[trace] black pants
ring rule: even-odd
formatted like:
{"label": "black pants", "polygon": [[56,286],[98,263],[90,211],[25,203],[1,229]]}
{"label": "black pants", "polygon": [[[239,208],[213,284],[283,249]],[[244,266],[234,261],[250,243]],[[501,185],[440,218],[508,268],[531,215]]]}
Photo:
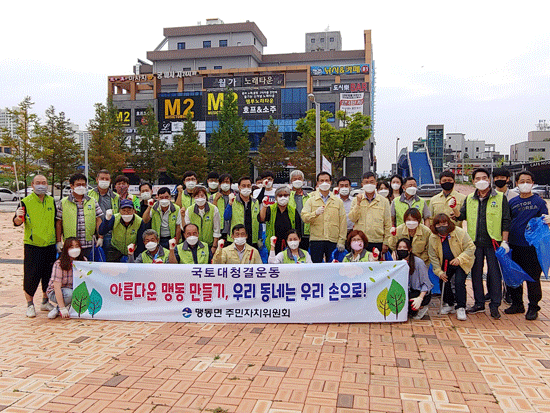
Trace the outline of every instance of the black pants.
{"label": "black pants", "polygon": [[[467,275],[460,266],[457,267],[449,265],[447,269],[447,275],[448,281],[444,282],[440,279],[440,288],[443,293],[443,297],[442,298],[444,302],[451,306],[456,304],[455,308],[465,308],[467,296],[466,293],[466,279]],[[451,279],[455,276],[455,292],[453,292]],[[443,290],[443,284],[445,284],[445,289]]]}
{"label": "black pants", "polygon": [[106,254],[106,261],[109,262],[120,262],[121,259],[123,255],[122,253],[111,245],[109,249]]}
{"label": "black pants", "polygon": [[[408,313],[410,317],[415,316],[418,312],[418,310],[413,310],[412,307],[412,303],[410,300],[415,298],[419,296],[421,292],[420,290],[416,290],[411,288],[410,290],[409,288],[409,311]],[[423,307],[429,304],[431,300],[431,292],[428,292],[424,297],[422,301],[421,306]]]}
{"label": "black pants", "polygon": [[308,251],[310,246],[310,242],[309,235],[303,235],[301,239],[300,245],[299,248]]}
{"label": "black pants", "polygon": [[47,289],[49,281],[51,277],[53,265],[56,259],[57,251],[55,245],[45,247],[41,247],[25,244],[24,247],[24,269],[23,286],[26,293],[32,297],[37,291],[39,283],[42,282],[42,291],[45,293]]}
{"label": "black pants", "polygon": [[476,306],[485,307],[485,301],[482,274],[483,274],[484,259],[487,259],[487,286],[489,295],[491,300],[489,306],[491,308],[497,308],[500,306],[502,298],[502,277],[499,264],[493,246],[488,247],[476,246],[475,259],[471,272],[472,281],[475,303]]}
{"label": "black pants", "polygon": [[[536,254],[536,249],[532,246],[510,246],[512,253],[512,258],[535,282],[526,282],[529,302],[529,307],[532,307],[537,311],[541,310],[538,304],[542,297],[541,281],[540,280],[542,270]],[[509,287],[513,305],[523,306],[523,285],[516,288]]]}
{"label": "black pants", "polygon": [[168,237],[160,237],[159,242],[162,247],[166,249],[169,249],[169,240],[172,238]]}
{"label": "black pants", "polygon": [[313,263],[322,263],[324,258],[326,263],[332,262],[332,254],[337,244],[329,241],[310,241],[310,252],[311,258]]}

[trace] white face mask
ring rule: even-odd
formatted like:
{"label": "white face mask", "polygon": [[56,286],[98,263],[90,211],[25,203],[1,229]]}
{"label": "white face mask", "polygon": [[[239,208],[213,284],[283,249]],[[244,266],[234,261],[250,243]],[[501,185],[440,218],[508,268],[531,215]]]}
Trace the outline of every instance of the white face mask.
{"label": "white face mask", "polygon": [[109,188],[110,184],[110,181],[108,180],[99,180],[98,183],[98,187],[101,189],[105,189]]}
{"label": "white face mask", "polygon": [[298,189],[302,188],[303,184],[303,181],[301,180],[296,180],[292,182],[292,187],[296,188],[294,189]]}
{"label": "white face mask", "polygon": [[519,191],[522,193],[527,193],[531,192],[533,185],[534,184],[528,183],[523,183],[518,185]]}
{"label": "white face mask", "polygon": [[298,249],[300,242],[301,241],[289,241],[287,242],[288,246],[291,250],[295,250]]}
{"label": "white face mask", "polygon": [[200,197],[196,198],[195,197],[195,202],[199,207],[204,206],[206,202],[206,198]]}
{"label": "white face mask", "polygon": [[81,252],[81,248],[72,248],[68,249],[68,255],[73,258],[76,258],[80,256]]}
{"label": "white face mask", "polygon": [[364,192],[368,194],[373,193],[376,189],[376,185],[374,184],[364,184],[362,188]]}
{"label": "white face mask", "polygon": [[121,217],[123,221],[127,223],[131,221],[134,215],[133,214],[131,215],[122,215],[121,213]]}
{"label": "white face mask", "polygon": [[192,246],[196,245],[198,241],[199,240],[197,236],[190,236],[186,238],[187,243]]}
{"label": "white face mask", "polygon": [[409,220],[411,221],[406,221],[405,224],[406,225],[408,229],[414,229],[418,227],[419,223],[420,222],[413,220]]}
{"label": "white face mask", "polygon": [[218,188],[219,184],[218,182],[212,181],[210,182],[208,182],[208,187],[213,190],[216,190]]}
{"label": "white face mask", "polygon": [[289,197],[287,196],[281,196],[277,198],[277,203],[282,206],[286,206],[287,205],[289,201]]}
{"label": "white face mask", "polygon": [[324,182],[319,185],[319,189],[322,191],[328,191],[330,189],[331,185],[331,184],[327,182]]}
{"label": "white face mask", "polygon": [[152,196],[151,192],[145,192],[141,193],[141,198],[143,201],[147,201],[147,200],[151,199],[151,194]]}
{"label": "white face mask", "polygon": [[251,193],[252,192],[250,188],[242,188],[240,191],[240,192],[243,196],[248,197]]}
{"label": "white face mask", "polygon": [[195,181],[188,181],[184,183],[186,184],[185,185],[187,190],[191,190],[194,189],[197,184],[197,182]]}
{"label": "white face mask", "polygon": [[401,185],[402,184],[396,183],[392,183],[391,186],[394,191],[396,191],[400,189]]}
{"label": "white face mask", "polygon": [[383,197],[387,197],[389,194],[389,190],[386,189],[382,189],[378,191],[379,192],[377,193]]}
{"label": "white face mask", "polygon": [[406,189],[406,193],[411,196],[415,196],[417,192],[417,188],[415,187],[409,187]]}
{"label": "white face mask", "polygon": [[76,186],[78,187],[74,187],[74,192],[78,195],[82,196],[86,194],[87,190],[85,186]]}
{"label": "white face mask", "polygon": [[350,188],[344,187],[339,189],[339,193],[344,196],[348,196],[350,192]]}
{"label": "white face mask", "polygon": [[265,181],[265,186],[267,189],[271,189],[273,185],[273,181],[269,180]]}
{"label": "white face mask", "polygon": [[234,243],[239,246],[246,244],[247,238],[243,237],[239,237],[234,239]]}
{"label": "white face mask", "polygon": [[221,190],[225,192],[230,190],[230,184],[224,183],[220,185]]}
{"label": "white face mask", "polygon": [[168,207],[169,206],[171,201],[168,199],[163,199],[159,200],[159,205],[164,208]]}
{"label": "white face mask", "polygon": [[157,247],[158,243],[154,242],[150,241],[152,242],[148,242],[145,246],[146,249],[151,252],[155,250]]}
{"label": "white face mask", "polygon": [[477,182],[476,181],[475,186],[476,188],[482,191],[488,188],[489,186],[489,182],[485,180],[481,180]]}

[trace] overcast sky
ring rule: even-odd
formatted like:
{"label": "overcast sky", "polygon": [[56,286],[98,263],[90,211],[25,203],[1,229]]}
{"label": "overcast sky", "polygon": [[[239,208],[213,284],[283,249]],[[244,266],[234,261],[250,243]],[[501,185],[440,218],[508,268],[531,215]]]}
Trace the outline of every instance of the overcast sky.
{"label": "overcast sky", "polygon": [[294,1],[260,2],[231,2],[212,0],[206,3],[165,0],[161,2],[142,1],[122,2],[104,1],[84,2],[48,1],[7,2],[2,5],[0,72],[0,107],[12,107],[29,94],[35,103],[35,111],[42,117],[50,104],[84,129],[94,112],[93,104],[106,100],[107,75],[130,75],[137,58],[143,58],[163,40],[163,27],[189,26],[217,17],[227,23],[255,21],[268,40],[267,54],[304,51],[305,33],[327,29],[341,31],[344,50],[363,49],[363,30],[371,28],[376,71],[375,136],[379,171],[388,170],[395,157],[395,138],[400,137],[401,147],[424,135],[427,124],[445,124],[445,132],[463,132],[467,139],[485,139],[503,153],[509,153],[510,144],[527,140],[527,132],[534,129],[539,119],[550,119],[550,1],[523,1],[515,4],[492,1],[457,1],[452,6],[440,1],[411,1],[375,2],[351,0],[325,7],[319,2],[301,4]]}

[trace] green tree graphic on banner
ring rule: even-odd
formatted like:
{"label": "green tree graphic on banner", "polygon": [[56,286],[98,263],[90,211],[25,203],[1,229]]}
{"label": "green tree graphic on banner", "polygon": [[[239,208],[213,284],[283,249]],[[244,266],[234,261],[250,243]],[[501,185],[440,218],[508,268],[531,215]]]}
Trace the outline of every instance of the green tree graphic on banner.
{"label": "green tree graphic on banner", "polygon": [[92,317],[100,311],[102,307],[102,297],[100,293],[94,288],[91,293],[89,298],[89,302],[88,311],[89,313]]}
{"label": "green tree graphic on banner", "polygon": [[83,282],[74,290],[72,300],[72,306],[75,311],[80,315],[84,313],[88,309],[90,302],[90,296],[85,282]]}
{"label": "green tree graphic on banner", "polygon": [[387,299],[388,305],[391,311],[396,315],[396,319],[398,318],[398,314],[403,308],[405,304],[406,296],[405,290],[403,288],[396,280],[392,280],[390,287],[387,294]]}
{"label": "green tree graphic on banner", "polygon": [[380,312],[384,317],[384,320],[391,312],[391,310],[388,304],[387,297],[388,293],[388,289],[384,288],[379,294],[377,297],[377,307]]}

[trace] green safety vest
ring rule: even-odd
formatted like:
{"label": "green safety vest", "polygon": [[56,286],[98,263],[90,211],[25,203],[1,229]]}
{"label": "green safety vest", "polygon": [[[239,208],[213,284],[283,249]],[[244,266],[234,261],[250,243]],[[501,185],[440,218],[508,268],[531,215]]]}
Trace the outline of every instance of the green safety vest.
{"label": "green safety vest", "polygon": [[[61,200],[62,210],[62,219],[63,235],[65,239],[77,236],[77,205],[66,197]],[[96,201],[89,197],[83,199],[83,208],[85,224],[85,241],[92,241],[96,230]]]}
{"label": "green safety vest", "polygon": [[25,206],[24,244],[42,247],[53,245],[56,243],[55,222],[55,203],[53,197],[45,195],[42,203],[39,198],[34,192],[29,195],[21,200]]}
{"label": "green safety vest", "polygon": [[[296,192],[295,191],[291,191],[288,205],[294,207],[294,209],[296,209],[296,205],[295,196]],[[310,232],[310,224],[308,223],[304,223],[302,220],[303,230],[303,234],[301,235],[309,236]],[[304,206],[306,202],[310,197],[309,194],[304,194],[302,197],[302,206]]]}
{"label": "green safety vest", "polygon": [[[186,241],[182,244],[180,244],[176,247],[179,257],[179,264],[195,264],[193,258],[193,254]],[[199,241],[197,247],[197,264],[209,264],[209,246]]]}
{"label": "green safety vest", "polygon": [[396,227],[404,223],[404,215],[406,211],[410,208],[414,208],[418,209],[422,218],[423,211],[424,209],[425,203],[424,199],[420,198],[414,202],[410,207],[408,203],[400,201],[400,197],[394,199],[394,203],[396,218]]}
{"label": "green safety vest", "polygon": [[[160,238],[161,222],[162,222],[161,207],[157,201],[152,208],[150,212],[152,221],[151,228],[157,232]],[[170,237],[174,239],[176,232],[176,225],[178,214],[180,214],[180,207],[171,202],[169,208],[170,212],[169,214],[168,221],[170,232]]]}
{"label": "green safety vest", "polygon": [[[290,249],[291,248],[288,248],[284,250],[283,263],[286,264],[292,264],[296,263],[296,262],[292,253]],[[307,254],[305,250],[299,249],[298,252],[299,255],[297,261],[300,263],[306,263],[306,258]]]}
{"label": "green safety vest", "polygon": [[[501,228],[502,220],[502,212],[503,194],[498,191],[493,191],[497,193],[489,196],[486,208],[486,223],[489,236],[496,241],[502,241],[502,232]],[[468,194],[466,201],[466,209],[467,231],[474,243],[476,239],[476,231],[478,212],[478,208],[480,203],[478,199],[474,199],[472,194]]]}
{"label": "green safety vest", "polygon": [[[266,222],[266,240],[270,240],[275,234],[275,222],[278,210],[278,205],[276,203],[269,206],[270,212],[270,220]],[[287,210],[291,224],[291,228],[295,230],[295,208],[287,204]]]}
{"label": "green safety vest", "polygon": [[[150,256],[148,250],[144,251],[139,255],[141,255],[142,263],[153,263],[153,258]],[[164,255],[156,257],[162,259],[164,263],[168,263],[169,257],[169,255],[166,250],[163,249]],[[159,252],[162,248],[163,247],[159,245]]]}
{"label": "green safety vest", "polygon": [[[363,250],[360,255],[359,262],[368,262],[369,260],[370,254],[367,250]],[[342,262],[352,262],[353,256],[353,251],[345,256]]]}
{"label": "green safety vest", "polygon": [[[232,209],[232,214],[230,230],[228,234],[227,239],[230,243],[234,241],[231,236],[233,227],[240,223],[244,225],[245,221],[244,216],[244,205],[241,201],[240,196],[237,196],[233,204]],[[259,203],[256,199],[250,197],[251,207],[252,231],[252,239],[253,243],[258,243],[259,225],[258,216],[260,208]]]}
{"label": "green safety vest", "polygon": [[183,207],[186,209],[187,209],[192,205],[194,204],[194,198],[190,195],[189,195],[184,192],[186,191],[182,192],[181,200],[182,206]]}
{"label": "green safety vest", "polygon": [[134,218],[128,226],[125,226],[119,213],[114,216],[114,223],[112,233],[111,245],[124,255],[128,255],[127,248],[129,244],[137,244],[137,234],[142,222],[142,218],[134,214]]}
{"label": "green safety vest", "polygon": [[192,208],[187,211],[189,218],[190,222],[198,226],[199,232],[199,240],[211,246],[212,246],[214,238],[213,234],[214,208],[217,208],[212,204],[207,202],[204,210],[205,214],[201,217],[199,213],[199,207],[195,204]]}
{"label": "green safety vest", "polygon": [[[226,230],[225,227],[224,212],[227,205],[224,198],[222,193],[216,204],[216,206],[218,209],[220,216],[220,230],[223,234],[225,230]],[[213,199],[216,194],[210,195],[209,202],[213,204]],[[230,233],[230,229],[226,229],[228,230]]]}
{"label": "green safety vest", "polygon": [[[113,192],[109,189],[107,193],[111,195],[111,207],[113,214],[119,213],[119,209],[120,199],[119,195]],[[97,202],[99,202],[99,196],[100,198],[99,192],[97,188],[96,188],[89,190],[88,195],[89,197],[94,199]],[[139,208],[136,210],[139,211]]]}

